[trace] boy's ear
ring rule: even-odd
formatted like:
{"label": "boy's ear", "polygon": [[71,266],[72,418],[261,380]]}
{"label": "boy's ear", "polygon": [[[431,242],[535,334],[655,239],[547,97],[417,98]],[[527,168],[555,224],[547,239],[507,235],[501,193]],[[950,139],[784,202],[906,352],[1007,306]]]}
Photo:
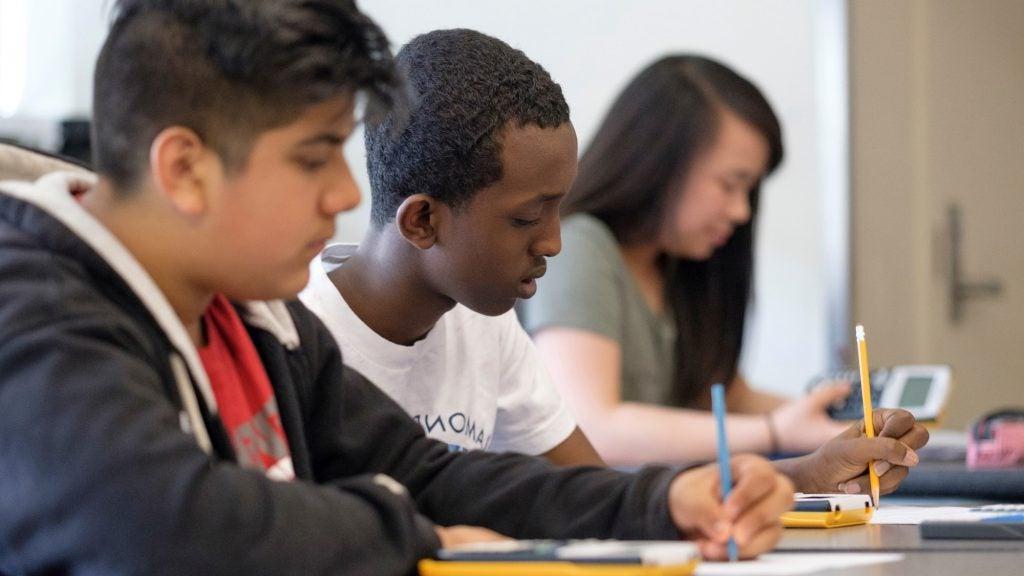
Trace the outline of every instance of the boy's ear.
{"label": "boy's ear", "polygon": [[206,209],[211,186],[217,179],[222,177],[222,170],[217,155],[205,145],[201,138],[192,130],[184,127],[174,126],[163,130],[154,139],[150,148],[149,159],[151,173],[158,192],[165,199],[177,210],[187,216],[200,216]]}
{"label": "boy's ear", "polygon": [[411,195],[404,200],[399,207],[396,214],[395,223],[402,237],[419,249],[424,250],[433,246],[437,240],[438,221],[447,208],[444,203],[429,195],[420,193]]}

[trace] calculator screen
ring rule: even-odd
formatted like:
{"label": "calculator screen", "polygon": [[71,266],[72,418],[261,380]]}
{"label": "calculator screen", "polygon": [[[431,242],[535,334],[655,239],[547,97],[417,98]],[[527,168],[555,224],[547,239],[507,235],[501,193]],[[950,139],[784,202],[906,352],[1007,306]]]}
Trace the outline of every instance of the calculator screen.
{"label": "calculator screen", "polygon": [[903,408],[912,408],[921,407],[925,405],[932,382],[932,377],[928,376],[919,376],[915,377],[909,377],[905,382],[899,402],[899,406]]}

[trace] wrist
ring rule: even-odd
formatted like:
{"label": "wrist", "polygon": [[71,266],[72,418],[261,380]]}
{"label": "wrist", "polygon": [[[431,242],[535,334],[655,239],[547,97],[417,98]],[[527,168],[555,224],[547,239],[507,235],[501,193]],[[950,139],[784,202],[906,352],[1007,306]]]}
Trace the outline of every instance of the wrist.
{"label": "wrist", "polygon": [[686,493],[685,480],[684,476],[693,472],[693,469],[680,471],[670,482],[667,497],[669,505],[669,517],[671,522],[674,526],[677,533],[681,539],[687,540],[693,537],[689,523],[690,519],[686,513],[682,510],[682,505],[685,501]]}
{"label": "wrist", "polygon": [[706,464],[698,467],[694,467],[678,472],[670,482],[667,494],[669,509],[669,518],[672,524],[672,528],[678,537],[685,540],[690,540],[699,536],[698,518],[699,506],[695,509],[693,505],[694,496],[703,492],[700,488],[703,483],[711,484],[711,479],[717,476],[717,467],[713,464]]}
{"label": "wrist", "polygon": [[777,428],[773,416],[774,412],[768,412],[764,414],[764,418],[767,430],[767,434],[769,441],[769,450],[768,454],[777,454],[781,452],[782,448]]}
{"label": "wrist", "polygon": [[796,492],[811,493],[829,492],[831,490],[824,490],[816,486],[815,477],[816,477],[815,470],[814,453],[806,455],[774,461],[773,463],[778,471],[788,477],[793,484]]}

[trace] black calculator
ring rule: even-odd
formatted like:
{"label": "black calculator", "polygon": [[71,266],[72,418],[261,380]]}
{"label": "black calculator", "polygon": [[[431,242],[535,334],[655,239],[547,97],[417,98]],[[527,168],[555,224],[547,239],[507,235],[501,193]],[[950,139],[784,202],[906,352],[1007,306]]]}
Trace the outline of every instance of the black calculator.
{"label": "black calculator", "polygon": [[[910,411],[920,422],[937,422],[947,402],[952,383],[951,368],[945,365],[899,365],[890,367],[881,367],[870,370],[871,400],[873,408],[900,408]],[[850,393],[846,399],[828,409],[829,416],[838,420],[857,420],[863,418],[863,405],[859,369],[848,369],[825,374],[811,380],[807,387],[808,391],[837,380],[850,381]]]}
{"label": "black calculator", "polygon": [[[845,380],[850,383],[850,394],[839,404],[828,407],[828,413],[833,419],[842,420],[858,420],[863,418],[863,403],[859,370],[849,369],[814,378],[807,386],[808,391],[831,382]],[[871,392],[872,407],[879,407],[882,393],[889,376],[889,368],[878,368],[870,372]]]}

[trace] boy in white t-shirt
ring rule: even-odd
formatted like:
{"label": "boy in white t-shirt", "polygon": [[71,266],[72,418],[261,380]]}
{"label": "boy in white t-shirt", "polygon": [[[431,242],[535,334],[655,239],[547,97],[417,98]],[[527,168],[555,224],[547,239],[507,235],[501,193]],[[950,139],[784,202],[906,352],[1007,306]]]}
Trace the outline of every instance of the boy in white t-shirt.
{"label": "boy in white t-shirt", "polygon": [[511,311],[496,317],[479,314],[460,304],[443,314],[425,336],[410,345],[394,342],[378,334],[353,311],[331,279],[342,275],[341,266],[359,251],[355,245],[336,244],[328,247],[311,267],[311,280],[301,298],[325,323],[343,351],[346,364],[356,369],[399,402],[429,436],[443,441],[456,450],[480,449],[540,454],[549,453],[569,438],[576,428],[575,422],[551,382],[530,340]]}
{"label": "boy in white t-shirt", "polygon": [[576,175],[577,142],[561,89],[539,65],[497,39],[467,29],[430,32],[414,39],[397,54],[415,103],[407,119],[386,118],[379,126],[367,127],[366,137],[372,193],[372,225],[361,246],[331,246],[312,265],[310,284],[300,297],[322,319],[338,341],[347,362],[400,403],[428,434],[458,450],[481,449],[543,455],[558,464],[603,464],[554,388],[530,340],[511,310],[517,299],[532,296],[546,259],[560,251],[558,204]]}
{"label": "boy in white t-shirt", "polygon": [[[576,138],[560,89],[538,65],[496,39],[468,30],[434,31],[411,40],[395,58],[408,79],[415,105],[404,122],[392,115],[365,130],[372,195],[372,226],[360,247],[331,247],[313,262],[312,280],[300,298],[324,320],[342,349],[347,363],[364,373],[416,418],[427,433],[459,449],[511,450],[544,455],[557,464],[601,464],[601,459],[573,422],[550,382],[536,351],[510,311],[517,299],[533,296],[546,259],[560,252],[558,205],[576,175]],[[885,467],[883,492],[893,491],[917,460],[914,450],[927,442],[927,433],[906,410],[878,410],[874,417],[878,438],[867,438],[857,424],[808,455],[773,462],[803,492],[834,492],[843,486],[867,492],[867,463]]]}

